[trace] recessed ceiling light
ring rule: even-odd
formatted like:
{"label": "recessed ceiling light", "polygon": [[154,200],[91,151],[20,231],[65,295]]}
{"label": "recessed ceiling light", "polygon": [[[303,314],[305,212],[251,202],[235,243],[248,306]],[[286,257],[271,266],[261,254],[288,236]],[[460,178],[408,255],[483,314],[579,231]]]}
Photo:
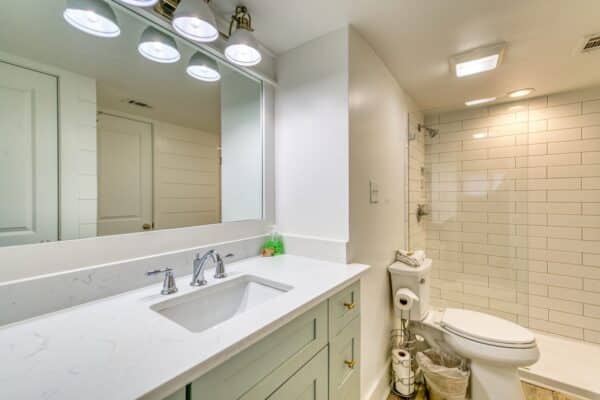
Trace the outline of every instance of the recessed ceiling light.
{"label": "recessed ceiling light", "polygon": [[506,43],[500,43],[491,46],[483,47],[453,56],[450,60],[450,64],[457,77],[463,77],[495,69],[500,63],[501,63]]}
{"label": "recessed ceiling light", "polygon": [[496,97],[489,97],[491,98],[486,98],[478,99],[467,101],[465,103],[466,106],[473,106],[482,104],[492,102],[496,100]]}
{"label": "recessed ceiling light", "polygon": [[481,139],[487,137],[487,134],[482,132],[480,133],[476,133],[471,136],[475,139]]}
{"label": "recessed ceiling light", "polygon": [[523,89],[515,90],[508,93],[508,96],[512,98],[514,98],[526,96],[532,93],[536,89],[530,88],[525,88]]}

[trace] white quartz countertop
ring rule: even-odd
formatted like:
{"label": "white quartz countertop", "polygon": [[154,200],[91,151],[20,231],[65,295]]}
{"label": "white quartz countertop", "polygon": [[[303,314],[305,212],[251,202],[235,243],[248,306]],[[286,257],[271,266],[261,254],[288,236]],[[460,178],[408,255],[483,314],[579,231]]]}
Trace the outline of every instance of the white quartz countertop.
{"label": "white quartz countertop", "polygon": [[[189,287],[190,276],[177,278],[178,293],[167,296],[159,295],[161,285],[154,285],[10,325],[0,327],[0,399],[112,400],[127,399],[162,399],[259,340],[359,278],[369,268],[364,265],[346,265],[290,255],[271,258],[251,258],[227,265],[228,280],[245,275],[252,275],[288,285],[293,289],[207,330],[195,334],[150,309],[152,305],[205,288]],[[212,277],[212,270],[208,270],[206,274],[210,286],[218,284]]]}

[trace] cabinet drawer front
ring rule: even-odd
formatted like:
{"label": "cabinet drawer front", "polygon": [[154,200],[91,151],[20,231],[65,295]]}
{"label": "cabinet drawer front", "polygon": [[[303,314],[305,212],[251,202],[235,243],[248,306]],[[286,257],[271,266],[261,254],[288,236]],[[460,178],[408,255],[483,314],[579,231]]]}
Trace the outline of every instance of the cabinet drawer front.
{"label": "cabinet drawer front", "polygon": [[339,293],[333,296],[329,300],[329,316],[330,338],[333,338],[339,334],[353,319],[359,315],[360,311],[360,281],[346,288]]}
{"label": "cabinet drawer front", "polygon": [[191,400],[228,400],[239,399],[248,391],[270,375],[280,375],[290,372],[278,382],[276,388],[294,372],[307,362],[321,349],[327,344],[327,303],[324,302],[289,323],[231,359],[208,373],[191,384]]}
{"label": "cabinet drawer front", "polygon": [[358,400],[360,397],[360,318],[355,318],[341,333],[330,342],[330,357],[329,361],[330,381],[330,400]]}
{"label": "cabinet drawer front", "polygon": [[[327,348],[324,348],[308,363],[280,387],[265,399],[272,400],[328,400],[327,353]],[[251,400],[262,400],[266,398],[262,397]]]}

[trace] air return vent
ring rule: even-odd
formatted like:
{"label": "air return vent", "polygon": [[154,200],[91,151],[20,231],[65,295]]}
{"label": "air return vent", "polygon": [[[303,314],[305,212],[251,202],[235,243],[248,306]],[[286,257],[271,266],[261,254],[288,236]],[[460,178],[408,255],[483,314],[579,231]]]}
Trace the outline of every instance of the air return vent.
{"label": "air return vent", "polygon": [[124,101],[133,106],[135,106],[143,108],[152,109],[152,106],[144,102],[133,99],[128,99]]}
{"label": "air return vent", "polygon": [[597,34],[586,37],[583,41],[580,50],[582,53],[586,53],[598,50],[600,50],[600,34]]}

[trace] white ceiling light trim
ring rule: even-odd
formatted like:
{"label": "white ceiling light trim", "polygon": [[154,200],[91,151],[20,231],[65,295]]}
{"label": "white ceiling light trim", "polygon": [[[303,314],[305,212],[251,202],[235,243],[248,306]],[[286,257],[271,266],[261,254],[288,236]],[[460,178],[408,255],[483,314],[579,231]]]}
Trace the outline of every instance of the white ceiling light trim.
{"label": "white ceiling light trim", "polygon": [[[250,15],[246,7],[242,6],[237,6],[230,23],[229,34],[229,40],[224,52],[227,59],[233,63],[242,66],[249,67],[259,64],[262,60],[262,56],[260,51],[258,42],[254,36]],[[236,30],[233,32],[234,26]]]}
{"label": "white ceiling light trim", "polygon": [[159,0],[121,0],[122,2],[133,6],[140,7],[151,7],[157,4]]}
{"label": "white ceiling light trim", "polygon": [[204,81],[211,82],[219,81],[221,77],[218,68],[217,62],[213,59],[202,53],[198,52],[192,56],[190,60],[186,71],[188,75],[196,79]]}
{"label": "white ceiling light trim", "polygon": [[496,68],[502,61],[506,45],[505,42],[493,45],[479,48],[453,56],[450,60],[451,68],[456,76],[460,78],[492,70]]}
{"label": "white ceiling light trim", "polygon": [[508,95],[509,97],[514,98],[523,97],[528,95],[535,91],[535,89],[531,88],[523,88],[525,89],[520,89],[509,92]]}
{"label": "white ceiling light trim", "polygon": [[467,106],[474,106],[478,105],[492,102],[496,100],[496,97],[491,97],[487,98],[484,98],[466,101],[465,104]]}
{"label": "white ceiling light trim", "polygon": [[173,27],[178,33],[191,40],[202,42],[212,42],[219,38],[219,33],[217,26],[216,19],[206,0],[182,0],[175,10],[172,23]]}
{"label": "white ceiling light trim", "polygon": [[138,50],[141,55],[150,60],[161,63],[174,63],[180,60],[181,56],[174,39],[153,27],[148,27],[142,34],[138,46]]}
{"label": "white ceiling light trim", "polygon": [[68,0],[66,9],[63,14],[64,19],[72,26],[84,32],[98,37],[113,38],[120,35],[120,30],[116,16],[113,10],[107,3],[102,0]]}

